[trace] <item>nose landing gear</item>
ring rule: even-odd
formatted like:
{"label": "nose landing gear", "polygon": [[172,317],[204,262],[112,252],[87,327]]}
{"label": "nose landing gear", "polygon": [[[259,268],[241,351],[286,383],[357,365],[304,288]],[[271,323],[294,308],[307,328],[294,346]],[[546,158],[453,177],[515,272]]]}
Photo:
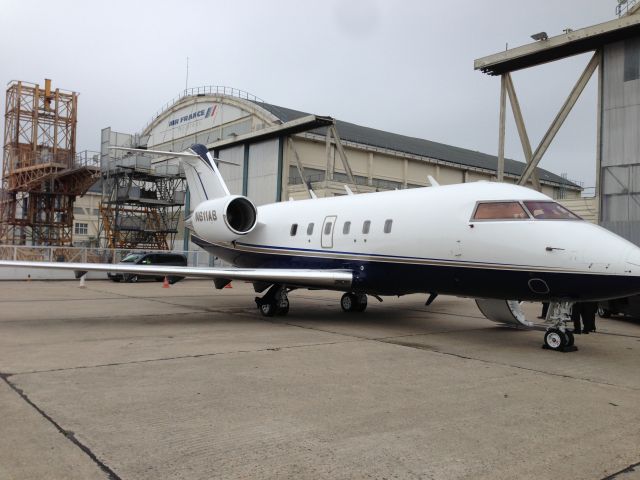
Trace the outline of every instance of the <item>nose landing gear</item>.
{"label": "nose landing gear", "polygon": [[546,323],[550,324],[545,333],[543,348],[555,351],[567,352],[579,350],[574,344],[575,340],[573,333],[566,326],[567,322],[571,320],[571,312],[572,302],[551,302],[549,308],[546,319]]}

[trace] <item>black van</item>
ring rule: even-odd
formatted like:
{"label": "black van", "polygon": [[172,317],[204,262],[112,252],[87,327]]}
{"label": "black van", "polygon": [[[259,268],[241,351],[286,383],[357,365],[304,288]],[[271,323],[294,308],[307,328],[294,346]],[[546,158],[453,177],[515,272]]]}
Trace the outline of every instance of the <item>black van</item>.
{"label": "black van", "polygon": [[[155,252],[157,253],[132,253],[126,256],[120,263],[129,263],[143,265],[187,266],[187,258],[181,254]],[[115,282],[136,282],[142,279],[154,279],[157,281],[163,281],[165,276],[144,275],[129,273],[117,273],[107,272],[108,278]],[[168,281],[172,284],[185,278],[181,276],[168,276]]]}

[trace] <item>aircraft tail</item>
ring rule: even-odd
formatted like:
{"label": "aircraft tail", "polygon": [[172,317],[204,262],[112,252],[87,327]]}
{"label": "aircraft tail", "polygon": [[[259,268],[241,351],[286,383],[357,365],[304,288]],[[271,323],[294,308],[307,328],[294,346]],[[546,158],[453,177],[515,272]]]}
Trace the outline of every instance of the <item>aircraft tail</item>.
{"label": "aircraft tail", "polygon": [[215,161],[205,146],[201,144],[194,144],[188,149],[196,156],[182,156],[180,157],[185,173],[188,185],[192,203],[192,208],[205,201],[230,195],[229,190],[222,177]]}

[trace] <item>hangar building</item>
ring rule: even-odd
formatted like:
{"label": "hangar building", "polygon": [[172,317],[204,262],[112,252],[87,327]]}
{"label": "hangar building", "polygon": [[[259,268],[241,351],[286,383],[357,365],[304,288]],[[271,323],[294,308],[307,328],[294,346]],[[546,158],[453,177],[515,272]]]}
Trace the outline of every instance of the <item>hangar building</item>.
{"label": "hangar building", "polygon": [[[220,169],[232,193],[247,195],[258,205],[284,200],[309,198],[308,187],[319,197],[346,194],[344,185],[348,184],[353,191],[361,193],[374,191],[429,186],[428,175],[433,176],[441,185],[495,179],[497,158],[491,155],[417,138],[400,135],[270,104],[245,92],[226,87],[209,86],[187,90],[160,110],[139,134],[122,134],[105,127],[102,133],[101,153],[103,160],[111,155],[109,146],[122,146],[181,152],[194,143],[205,144],[216,158],[239,165],[220,164]],[[581,187],[553,173],[538,168],[543,193],[555,198],[578,198]],[[515,181],[523,171],[524,163],[506,159],[505,164],[505,181]],[[153,159],[156,164],[168,159]]]}

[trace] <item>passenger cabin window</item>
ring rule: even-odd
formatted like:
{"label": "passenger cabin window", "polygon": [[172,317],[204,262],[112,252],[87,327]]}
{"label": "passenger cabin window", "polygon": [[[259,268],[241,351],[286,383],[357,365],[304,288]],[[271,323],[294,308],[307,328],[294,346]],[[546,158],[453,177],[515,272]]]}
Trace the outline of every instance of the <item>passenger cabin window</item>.
{"label": "passenger cabin window", "polygon": [[487,202],[485,203],[479,203],[476,209],[473,219],[476,220],[509,220],[528,219],[529,217],[519,202]]}
{"label": "passenger cabin window", "polygon": [[332,222],[326,222],[324,228],[324,234],[327,235],[331,234],[332,226]]}
{"label": "passenger cabin window", "polygon": [[573,220],[581,220],[580,217],[556,202],[548,201],[525,201],[524,204],[534,218],[535,219],[544,219]]}
{"label": "passenger cabin window", "polygon": [[349,221],[348,221],[344,223],[343,228],[343,234],[348,235],[350,231],[351,222]]}
{"label": "passenger cabin window", "polygon": [[291,228],[290,233],[291,236],[295,236],[297,234],[298,224],[292,224]]}
{"label": "passenger cabin window", "polygon": [[371,221],[367,220],[365,222],[364,220],[362,231],[363,234],[368,234],[370,230]]}
{"label": "passenger cabin window", "polygon": [[384,233],[388,233],[387,234],[391,232],[393,221],[392,219],[388,219],[385,221],[384,228]]}
{"label": "passenger cabin window", "polygon": [[307,229],[307,235],[312,235],[314,228],[314,223],[309,223]]}

